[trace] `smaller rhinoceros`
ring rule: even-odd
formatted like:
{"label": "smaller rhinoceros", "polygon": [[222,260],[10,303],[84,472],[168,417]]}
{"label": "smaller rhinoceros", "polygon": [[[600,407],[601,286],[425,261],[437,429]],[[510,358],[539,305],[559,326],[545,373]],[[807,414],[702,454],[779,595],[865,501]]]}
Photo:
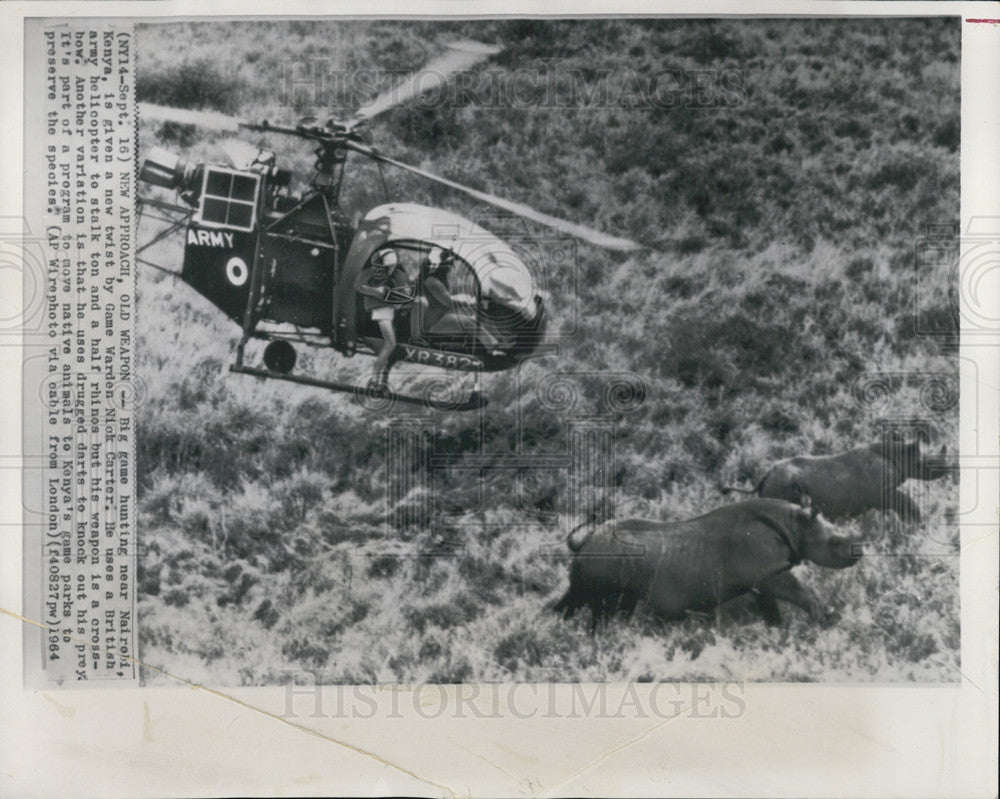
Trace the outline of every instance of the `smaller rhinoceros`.
{"label": "smaller rhinoceros", "polygon": [[[920,513],[916,503],[899,488],[907,479],[928,480],[943,476],[943,470],[935,474],[930,467],[933,462],[926,452],[926,437],[920,436],[910,442],[897,434],[890,434],[881,442],[829,456],[799,456],[776,462],[751,490],[727,485],[721,489],[724,494],[731,491],[798,502],[808,496],[813,505],[828,518],[834,520],[861,515],[869,510],[895,511],[906,521],[920,521]],[[942,447],[938,456],[944,457],[946,449]]]}
{"label": "smaller rhinoceros", "polygon": [[566,540],[573,554],[569,589],[554,607],[567,618],[584,605],[591,609],[591,630],[603,619],[620,611],[631,614],[641,600],[656,614],[667,619],[681,618],[691,611],[706,612],[742,594],[756,594],[756,606],[770,625],[780,622],[778,599],[803,607],[815,620],[826,621],[826,615],[789,570],[804,560],[832,568],[852,567],[861,557],[860,544],[836,533],[816,510],[778,499],[757,499],[726,506],[688,521],[668,522],[634,519],[606,522],[583,532],[577,527]]}

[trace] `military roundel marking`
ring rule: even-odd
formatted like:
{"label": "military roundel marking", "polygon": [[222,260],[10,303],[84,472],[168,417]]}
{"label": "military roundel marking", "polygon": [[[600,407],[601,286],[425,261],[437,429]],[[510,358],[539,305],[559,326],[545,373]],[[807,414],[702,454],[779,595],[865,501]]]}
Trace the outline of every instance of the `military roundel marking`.
{"label": "military roundel marking", "polygon": [[227,278],[231,284],[238,287],[245,284],[249,275],[249,271],[245,262],[242,258],[234,256],[230,258],[226,265],[226,274]]}

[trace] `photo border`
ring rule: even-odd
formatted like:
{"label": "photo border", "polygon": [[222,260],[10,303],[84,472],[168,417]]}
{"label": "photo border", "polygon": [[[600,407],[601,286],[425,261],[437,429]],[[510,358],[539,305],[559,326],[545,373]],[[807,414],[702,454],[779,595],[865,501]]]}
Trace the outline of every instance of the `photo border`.
{"label": "photo border", "polygon": [[[380,724],[340,719],[283,718],[287,689],[141,688],[55,692],[23,689],[22,625],[32,623],[21,603],[20,460],[2,453],[3,556],[0,560],[0,661],[2,665],[0,787],[5,794],[123,796],[226,794],[565,795],[994,796],[997,759],[997,418],[997,330],[967,342],[964,316],[961,355],[976,367],[961,370],[961,453],[976,453],[960,459],[962,504],[978,489],[976,523],[962,529],[961,581],[962,681],[956,686],[747,684],[740,718],[719,720],[709,729],[690,712],[670,719],[426,719],[404,702],[399,717],[379,718]],[[1000,120],[1000,91],[992,80],[1000,65],[1000,24],[962,22],[962,230],[1000,208],[1000,184],[986,178],[1000,174],[1000,149],[995,138]],[[7,167],[0,215],[17,216],[21,211],[23,34],[20,22],[27,17],[164,17],[180,10],[187,18],[246,17],[244,6],[221,2],[209,11],[165,3],[23,3],[0,6],[3,43],[3,162]],[[689,13],[698,16],[737,14],[836,16],[960,15],[966,20],[998,17],[994,3],[794,2],[649,5],[557,3],[544,7],[551,15]],[[0,347],[5,407],[19,410],[4,425],[4,442],[17,441],[21,404],[21,361],[17,347]],[[396,16],[397,4],[370,0],[338,4],[338,15],[386,14],[403,20],[456,11],[452,4],[426,2],[406,6],[406,16]],[[522,1],[461,7],[464,19],[476,15],[539,15],[539,4]],[[319,15],[315,4],[256,4],[254,14],[280,8],[280,17]],[[323,688],[323,701],[335,705],[337,686]],[[556,702],[568,701],[573,687],[560,685]],[[965,416],[972,402],[979,414],[974,427]],[[525,694],[517,709],[522,716],[533,706]],[[463,686],[441,688],[457,696]]]}

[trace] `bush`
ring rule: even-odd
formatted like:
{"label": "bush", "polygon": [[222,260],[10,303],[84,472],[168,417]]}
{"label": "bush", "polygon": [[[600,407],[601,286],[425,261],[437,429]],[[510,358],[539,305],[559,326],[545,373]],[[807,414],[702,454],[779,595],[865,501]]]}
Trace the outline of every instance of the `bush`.
{"label": "bush", "polygon": [[217,61],[205,58],[194,60],[185,60],[170,66],[161,66],[157,71],[139,70],[136,79],[136,99],[141,101],[181,108],[205,109],[229,113],[237,112],[241,107],[243,84],[238,77],[223,73]]}
{"label": "bush", "polygon": [[[279,681],[283,667],[324,668],[330,681],[720,679],[951,680],[958,657],[957,564],[924,574],[930,529],[943,528],[957,490],[941,481],[927,487],[932,506],[928,529],[870,533],[894,555],[868,559],[842,574],[802,565],[802,580],[843,614],[841,625],[823,631],[789,607],[783,627],[769,630],[748,608],[727,609],[721,625],[700,617],[665,626],[643,612],[588,635],[585,614],[567,624],[549,609],[567,582],[566,528],[595,504],[606,513],[676,520],[722,505],[719,483],[752,484],[779,457],[840,451],[875,438],[883,418],[926,417],[917,385],[893,385],[884,414],[858,405],[850,386],[866,372],[953,374],[956,324],[952,269],[915,262],[914,247],[928,226],[958,220],[959,20],[650,20],[376,21],[237,23],[224,53],[213,23],[141,27],[140,100],[292,122],[281,102],[284,60],[325,59],[338,72],[365,67],[384,76],[417,66],[455,37],[501,42],[506,48],[483,67],[488,79],[507,89],[522,71],[554,79],[558,103],[505,109],[502,91],[482,106],[395,109],[372,126],[380,149],[472,186],[648,245],[626,256],[577,243],[568,262],[532,261],[547,291],[554,352],[484,380],[490,404],[484,413],[404,416],[426,430],[433,463],[407,464],[405,489],[389,495],[386,441],[405,411],[382,417],[312,388],[252,380],[226,372],[241,331],[183,284],[140,270],[138,368],[150,391],[137,414],[140,529],[147,554],[140,571],[143,660],[169,668],[179,662],[197,678],[253,684]],[[389,171],[394,198],[438,204],[475,218],[529,250],[541,229],[497,216],[449,190]],[[666,69],[728,78],[711,103],[696,103],[695,87],[680,85],[672,108],[634,102],[624,90]],[[613,433],[613,447],[573,483],[563,463],[575,440],[570,430],[599,416]],[[378,169],[352,159],[341,200],[348,218],[383,201]],[[140,124],[143,147],[179,139],[186,158],[215,159],[212,136],[184,128]],[[353,381],[369,361],[303,350],[300,369]],[[625,409],[603,391],[609,371],[638,374],[646,393]],[[307,176],[314,156],[301,141],[262,137],[285,165]],[[335,86],[316,108],[308,97],[291,98],[295,113],[325,113],[357,100]],[[552,372],[562,372],[571,400],[562,405],[543,389]],[[955,434],[957,407],[933,417],[942,439]],[[402,364],[392,377],[405,386],[424,379]],[[165,266],[181,255],[161,245]]]}

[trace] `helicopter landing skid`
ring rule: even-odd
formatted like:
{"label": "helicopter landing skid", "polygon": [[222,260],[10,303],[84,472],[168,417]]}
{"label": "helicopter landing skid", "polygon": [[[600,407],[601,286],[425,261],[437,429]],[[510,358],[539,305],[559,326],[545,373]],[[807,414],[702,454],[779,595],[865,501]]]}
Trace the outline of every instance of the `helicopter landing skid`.
{"label": "helicopter landing skid", "polygon": [[298,375],[287,374],[260,368],[235,365],[230,365],[230,371],[262,378],[281,380],[352,394],[363,404],[374,409],[385,409],[384,402],[390,406],[394,402],[423,406],[434,410],[449,411],[469,411],[484,408],[488,403],[488,399],[484,397],[475,389],[465,399],[458,401],[440,401],[429,397],[420,397],[397,393],[387,389],[373,389],[348,383],[329,381]]}

